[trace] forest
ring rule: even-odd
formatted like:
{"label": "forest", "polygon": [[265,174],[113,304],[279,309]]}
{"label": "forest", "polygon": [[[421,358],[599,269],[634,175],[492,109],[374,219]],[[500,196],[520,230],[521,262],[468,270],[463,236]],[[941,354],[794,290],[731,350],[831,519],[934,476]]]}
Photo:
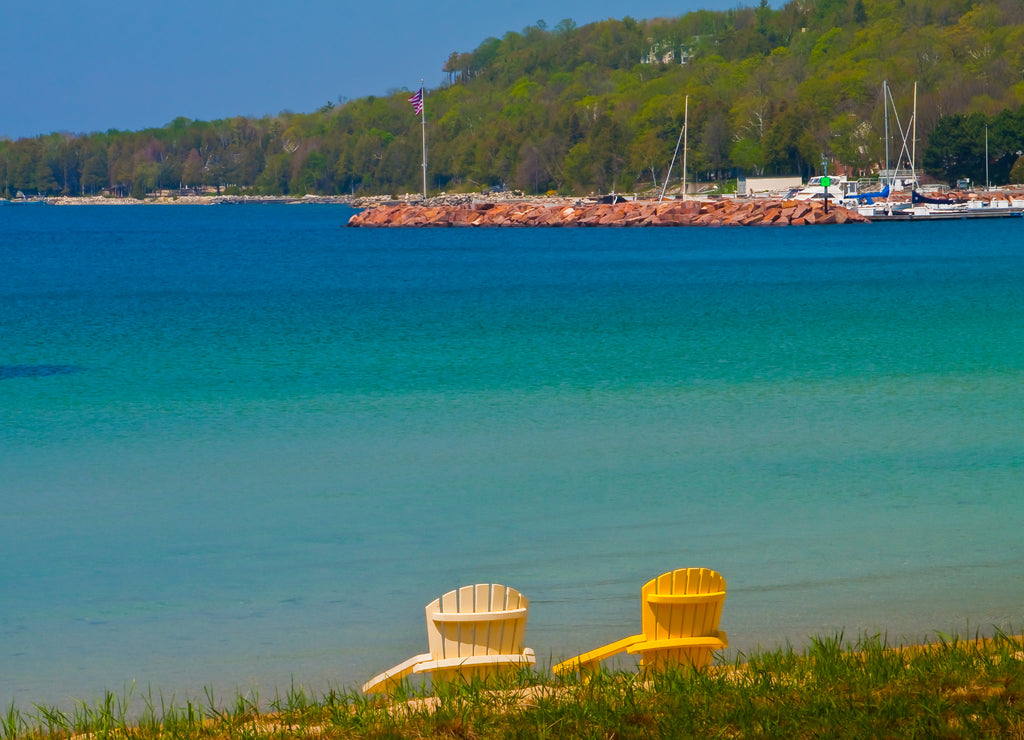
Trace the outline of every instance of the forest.
{"label": "forest", "polygon": [[[775,10],[763,0],[758,5],[725,11],[695,11],[677,18],[615,19],[579,26],[569,18],[550,28],[544,22],[484,40],[472,51],[455,51],[439,64],[440,85],[424,91],[429,191],[466,192],[494,188],[573,194],[642,191],[662,186],[686,115],[688,168],[692,180],[721,181],[741,175],[815,175],[823,169],[870,177],[902,148],[897,134],[909,135],[918,167],[940,182],[1024,183],[1024,4],[1018,0],[791,0]],[[417,193],[422,189],[421,121],[408,101],[413,91],[398,88],[387,95],[327,102],[317,111],[206,121],[178,118],[158,129],[81,133],[57,132],[0,143],[0,195],[112,195],[142,197],[158,189],[193,189],[273,195]],[[891,91],[892,105],[887,107],[882,85]]]}

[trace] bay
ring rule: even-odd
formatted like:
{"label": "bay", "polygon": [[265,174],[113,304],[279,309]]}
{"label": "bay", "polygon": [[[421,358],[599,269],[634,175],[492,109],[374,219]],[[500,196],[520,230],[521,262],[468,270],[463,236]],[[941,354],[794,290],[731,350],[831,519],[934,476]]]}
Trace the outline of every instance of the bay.
{"label": "bay", "polygon": [[1019,220],[804,228],[369,230],[343,228],[352,210],[338,206],[6,207],[0,216],[0,702],[67,704],[135,684],[179,699],[250,692],[267,699],[291,686],[349,688],[426,647],[422,607],[442,592],[470,582],[502,582],[532,599],[527,641],[544,664],[637,631],[641,583],[672,568],[698,565],[722,571],[729,584],[722,626],[730,634],[730,653],[805,641],[813,634],[883,632],[892,640],[1020,628],[1024,588],[1022,419],[1024,415],[1024,266]]}

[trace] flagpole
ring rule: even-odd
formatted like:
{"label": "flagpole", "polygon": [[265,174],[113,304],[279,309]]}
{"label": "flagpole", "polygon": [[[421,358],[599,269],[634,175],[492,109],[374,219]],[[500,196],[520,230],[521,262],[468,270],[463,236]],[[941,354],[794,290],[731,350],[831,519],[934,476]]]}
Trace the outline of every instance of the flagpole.
{"label": "flagpole", "polygon": [[[423,172],[423,195],[425,201],[427,198],[427,155],[426,132],[426,121],[425,104],[424,104],[422,116],[422,154],[423,160],[422,164]],[[421,77],[421,86],[420,90],[422,96],[424,82]]]}

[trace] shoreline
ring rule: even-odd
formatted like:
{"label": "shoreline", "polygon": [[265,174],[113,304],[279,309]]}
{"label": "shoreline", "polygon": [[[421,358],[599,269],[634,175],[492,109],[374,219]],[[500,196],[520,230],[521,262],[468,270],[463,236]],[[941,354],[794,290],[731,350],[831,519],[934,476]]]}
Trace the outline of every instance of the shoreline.
{"label": "shoreline", "polygon": [[143,198],[96,195],[88,196],[49,196],[18,199],[0,199],[0,206],[13,205],[57,205],[61,206],[94,205],[126,206],[157,205],[285,204],[289,205],[312,204],[337,204],[359,209],[401,205],[443,206],[450,207],[475,203],[517,203],[552,204],[589,202],[597,202],[596,196],[580,197],[554,196],[525,196],[515,191],[495,193],[441,194],[425,199],[419,194],[357,196],[351,195],[322,195],[308,194],[303,196],[215,194],[189,195],[150,194]]}
{"label": "shoreline", "polygon": [[254,738],[377,737],[386,729],[388,736],[430,737],[448,735],[455,709],[461,736],[515,737],[547,735],[556,726],[561,737],[617,736],[616,728],[659,727],[658,736],[761,735],[766,726],[776,727],[786,737],[810,737],[858,728],[869,735],[946,736],[1016,736],[1024,726],[1020,673],[1024,660],[1024,638],[1010,631],[989,638],[940,636],[936,641],[917,644],[892,644],[877,634],[844,641],[841,634],[820,637],[805,650],[780,649],[748,655],[745,660],[719,662],[697,673],[675,668],[649,673],[631,668],[553,677],[532,671],[512,673],[484,682],[459,682],[443,688],[428,682],[409,684],[390,693],[371,695],[335,686],[320,695],[294,683],[286,696],[266,702],[250,691],[219,700],[208,691],[206,705],[186,699],[183,703],[156,701],[151,686],[133,707],[134,683],[120,694],[108,691],[94,703],[80,701],[73,714],[45,704],[33,704],[35,712],[23,712],[13,701],[6,709],[1,729],[6,740],[82,740],[110,735],[155,739],[169,735],[186,740],[235,737],[238,732]]}
{"label": "shoreline", "polygon": [[5,201],[4,204],[17,205],[42,205],[72,206],[91,205],[124,206],[169,205],[209,205],[232,204],[301,204],[332,203],[351,205],[354,199],[348,196],[305,196],[301,197],[283,196],[190,195],[186,196],[156,196],[139,199],[128,197],[88,196],[61,196]]}
{"label": "shoreline", "polygon": [[[491,207],[592,209],[600,207],[629,210],[637,205],[654,206],[661,210],[678,207],[683,204],[701,203],[702,213],[722,209],[733,212],[739,205],[750,210],[752,215],[769,212],[773,208],[808,203],[822,209],[823,203],[817,199],[795,201],[779,195],[692,195],[685,199],[676,194],[665,200],[659,199],[656,194],[626,196],[606,195],[525,195],[519,191],[456,193],[441,193],[425,198],[420,193],[407,193],[400,195],[306,195],[172,194],[166,190],[141,198],[98,195],[86,196],[37,196],[20,199],[0,199],[0,207],[11,205],[48,205],[71,206],[89,205],[132,206],[149,205],[330,204],[342,205],[361,210],[406,208],[411,209],[443,209],[449,213],[468,210],[483,211]],[[958,194],[961,201],[1024,198],[1024,187],[1010,185],[983,191],[968,191]],[[868,221],[855,210],[830,202],[828,211],[845,211],[855,222]],[[897,195],[889,201],[902,202],[908,199]],[[763,220],[771,224],[776,220],[769,214]]]}

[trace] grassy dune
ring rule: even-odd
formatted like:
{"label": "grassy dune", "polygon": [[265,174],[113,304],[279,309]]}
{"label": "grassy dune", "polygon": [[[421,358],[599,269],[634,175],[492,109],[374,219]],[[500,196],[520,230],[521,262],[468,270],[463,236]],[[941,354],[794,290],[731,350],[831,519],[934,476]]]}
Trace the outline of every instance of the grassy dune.
{"label": "grassy dune", "polygon": [[696,673],[683,670],[643,676],[627,672],[603,672],[584,678],[557,679],[529,671],[508,677],[500,684],[443,685],[432,689],[407,689],[387,699],[334,690],[316,698],[297,686],[263,704],[258,697],[238,697],[231,706],[218,707],[209,695],[207,704],[175,704],[129,691],[120,696],[109,693],[97,706],[80,705],[71,713],[37,705],[25,713],[11,704],[0,718],[2,740],[43,739],[172,738],[186,740],[220,740],[272,738],[660,738],[750,737],[815,738],[825,737],[1024,738],[1024,640],[1001,632],[990,639],[944,638],[925,646],[893,647],[877,636],[844,643],[842,636],[813,639],[805,652],[784,649],[739,656],[736,661]]}

